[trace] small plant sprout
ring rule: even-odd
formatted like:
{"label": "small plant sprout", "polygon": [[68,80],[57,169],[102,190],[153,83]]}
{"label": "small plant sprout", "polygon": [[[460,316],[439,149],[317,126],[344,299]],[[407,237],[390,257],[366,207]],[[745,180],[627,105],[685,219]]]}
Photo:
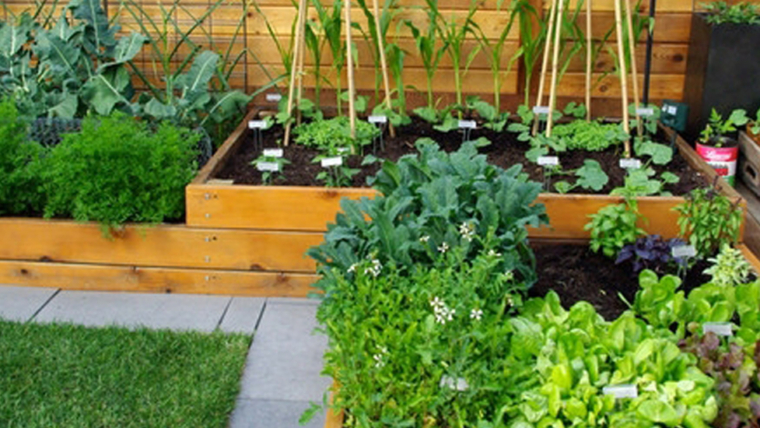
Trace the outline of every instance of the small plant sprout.
{"label": "small plant sprout", "polygon": [[320,163],[324,170],[317,174],[316,179],[324,182],[326,187],[346,187],[351,185],[351,181],[354,176],[359,173],[359,169],[351,168],[344,163],[343,153],[338,153],[338,149],[326,154],[322,154],[315,157],[312,162],[315,163]]}
{"label": "small plant sprout", "polygon": [[742,109],[733,110],[728,117],[724,120],[722,115],[713,108],[707,125],[700,135],[700,142],[718,147],[722,147],[728,137],[726,135],[737,131],[737,127],[745,125],[750,120],[746,115],[746,111]]}
{"label": "small plant sprout", "polygon": [[250,163],[256,167],[256,169],[262,173],[262,181],[263,185],[270,185],[274,178],[281,176],[285,165],[291,164],[292,163],[283,157],[264,155],[262,155]]}

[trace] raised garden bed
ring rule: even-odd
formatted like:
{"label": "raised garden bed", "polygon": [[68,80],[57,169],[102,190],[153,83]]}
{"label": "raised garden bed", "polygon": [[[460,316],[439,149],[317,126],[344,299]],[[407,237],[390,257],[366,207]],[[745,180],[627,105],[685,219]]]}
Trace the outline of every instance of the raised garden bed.
{"label": "raised garden bed", "polygon": [[[563,307],[568,308],[578,301],[589,301],[602,316],[609,321],[617,318],[626,309],[617,294],[618,291],[630,301],[639,289],[638,280],[631,275],[630,266],[614,266],[610,260],[590,253],[587,246],[559,244],[555,241],[544,241],[535,249],[538,262],[537,271],[539,275],[539,281],[530,292],[530,296],[542,296],[551,289],[559,295]],[[594,274],[582,278],[588,280],[583,284],[565,284],[556,281],[557,277],[547,266],[561,260],[568,262],[562,268],[561,278],[573,277],[585,267]],[[706,266],[698,264],[690,270],[679,290],[688,291],[706,282],[708,278],[700,273]],[[345,416],[343,411],[337,412],[328,406],[324,428],[342,428]],[[760,270],[760,261],[742,244],[736,246],[751,265],[756,275]],[[617,283],[611,284],[605,274],[619,274]],[[341,387],[334,383],[331,389],[334,393]],[[551,287],[545,287],[546,283],[554,281],[555,285]],[[602,298],[594,297],[594,293],[600,294]],[[332,393],[329,401],[332,403]]]}
{"label": "raised garden bed", "polygon": [[[192,227],[230,228],[319,232],[326,230],[326,224],[334,220],[342,197],[355,199],[376,194],[368,187],[336,188],[298,186],[268,186],[233,183],[224,172],[251,161],[244,156],[250,149],[252,134],[247,128],[248,121],[258,113],[253,110],[187,188],[187,224]],[[570,239],[588,238],[588,232],[583,230],[589,216],[605,205],[622,202],[621,197],[607,195],[542,193],[537,201],[545,205],[552,224],[550,228],[531,229],[531,237],[546,237]],[[650,221],[645,225],[648,232],[659,234],[667,238],[677,236],[676,215],[671,209],[685,200],[680,196],[639,198],[639,210]],[[679,155],[674,162],[695,187],[699,181],[696,175],[701,175],[704,181],[713,181],[716,172],[706,164],[682,138],[676,136],[675,144]],[[742,198],[737,192],[723,181],[718,181],[722,192],[732,198]],[[662,127],[661,132],[668,140],[674,135],[672,130]],[[525,158],[521,155],[510,159],[521,163]],[[492,146],[511,147],[510,143]],[[622,171],[613,160],[615,169]],[[285,150],[303,150],[289,147]],[[254,171],[254,167],[249,165],[249,171]],[[536,177],[539,181],[543,179],[541,175]],[[611,156],[603,152],[601,156]]]}

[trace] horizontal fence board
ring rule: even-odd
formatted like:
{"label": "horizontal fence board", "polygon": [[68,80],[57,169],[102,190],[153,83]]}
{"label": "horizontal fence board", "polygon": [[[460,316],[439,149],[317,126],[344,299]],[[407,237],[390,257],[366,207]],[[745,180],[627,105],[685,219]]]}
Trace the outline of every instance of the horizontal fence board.
{"label": "horizontal fence board", "polygon": [[57,288],[73,290],[121,291],[142,292],[208,294],[267,297],[305,297],[314,290],[311,286],[318,278],[313,274],[275,273],[169,268],[150,268],[115,266],[15,261],[0,260],[0,283],[13,285]]}
{"label": "horizontal fence board", "polygon": [[142,266],[274,271],[313,272],[315,265],[312,260],[303,256],[306,250],[322,241],[321,234],[257,231],[239,231],[232,233],[226,230],[198,229],[168,225],[146,226],[128,226],[107,240],[98,225],[63,221],[31,219],[0,219],[0,235],[15,245],[0,247],[0,259]]}
{"label": "horizontal fence board", "polygon": [[[650,97],[654,99],[681,99],[683,94],[685,75],[676,74],[670,75],[660,74],[651,76]],[[600,76],[596,73],[591,82],[599,82],[592,91],[592,96],[597,97],[614,97],[619,98],[621,94],[620,80],[618,76],[614,75],[608,75],[599,80]],[[585,93],[585,73],[566,73],[563,77],[558,86],[557,91],[558,96],[572,96]],[[643,87],[643,76],[639,74],[639,87]],[[632,97],[632,90],[630,84],[631,80],[629,77],[629,87],[628,89],[629,97]],[[546,82],[548,88],[550,76],[547,75]]]}

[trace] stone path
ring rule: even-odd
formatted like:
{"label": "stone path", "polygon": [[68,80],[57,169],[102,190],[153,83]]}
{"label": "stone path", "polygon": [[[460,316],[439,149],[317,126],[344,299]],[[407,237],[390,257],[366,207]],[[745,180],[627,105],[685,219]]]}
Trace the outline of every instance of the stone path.
{"label": "stone path", "polygon": [[[67,322],[95,327],[109,325],[209,332],[216,330],[248,334],[254,337],[247,359],[236,408],[230,419],[230,428],[299,428],[298,419],[311,400],[320,403],[331,379],[320,376],[322,365],[322,355],[327,345],[326,337],[314,333],[317,302],[305,299],[255,298],[220,296],[73,291],[43,288],[0,286],[0,318],[24,322]],[[315,428],[324,426],[324,413],[314,418],[306,427]]]}

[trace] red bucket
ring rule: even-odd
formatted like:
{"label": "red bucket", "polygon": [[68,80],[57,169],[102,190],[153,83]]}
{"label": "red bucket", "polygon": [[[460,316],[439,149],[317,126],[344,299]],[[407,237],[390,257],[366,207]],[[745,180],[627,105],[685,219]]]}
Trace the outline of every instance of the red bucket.
{"label": "red bucket", "polygon": [[734,145],[729,147],[717,147],[696,143],[696,152],[711,166],[715,169],[718,175],[723,177],[733,187],[735,183],[736,168],[739,151],[738,145]]}

